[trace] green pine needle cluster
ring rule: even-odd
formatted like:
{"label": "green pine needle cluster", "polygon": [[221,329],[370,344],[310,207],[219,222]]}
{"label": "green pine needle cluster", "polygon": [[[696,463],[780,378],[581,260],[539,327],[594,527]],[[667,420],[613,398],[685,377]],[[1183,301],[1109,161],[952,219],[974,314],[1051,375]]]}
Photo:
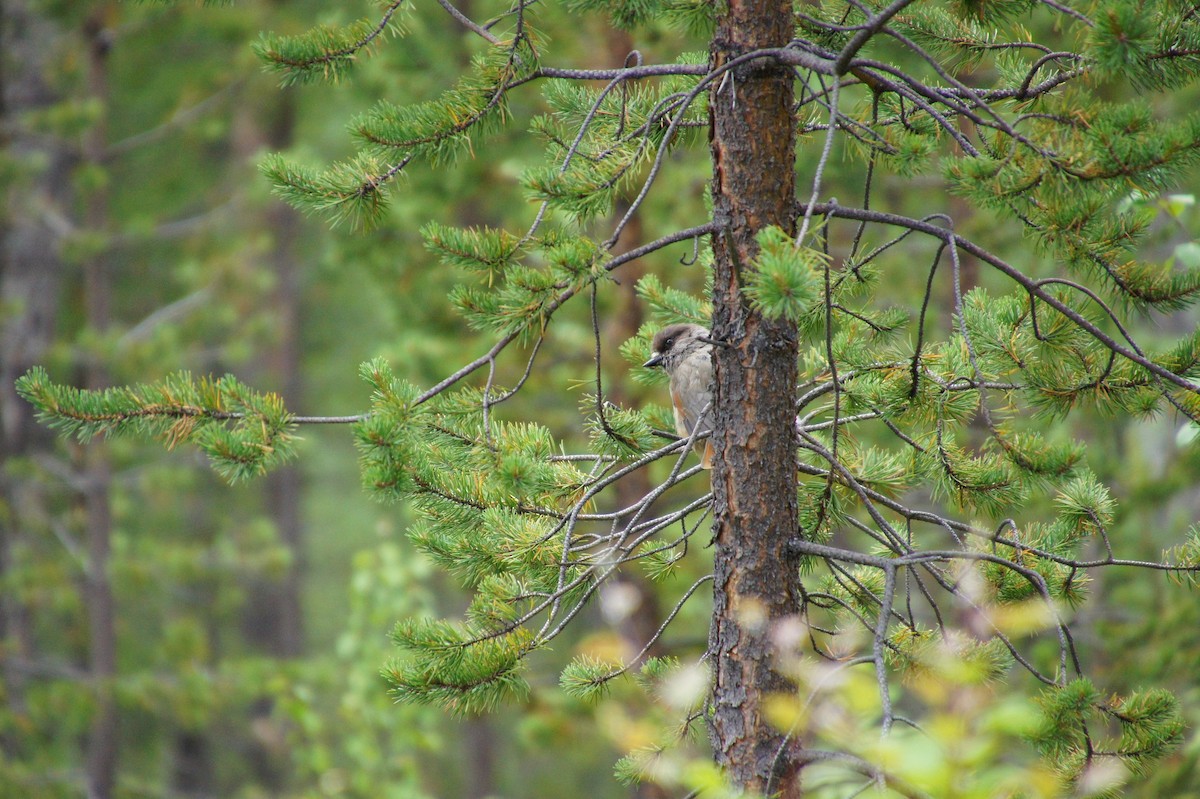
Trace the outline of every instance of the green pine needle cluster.
{"label": "green pine needle cluster", "polygon": [[1171,310],[1192,303],[1200,289],[1200,270],[1179,265],[1169,268],[1145,264],[1134,258],[1133,249],[1150,220],[1145,214],[1108,214],[1131,189],[1158,191],[1200,155],[1200,115],[1193,114],[1168,122],[1155,120],[1146,105],[1131,102],[1115,106],[1094,103],[1081,109],[1079,98],[1067,92],[1062,98],[1043,101],[1045,118],[1031,124],[1030,138],[1040,142],[1037,149],[1012,144],[1012,150],[990,156],[951,159],[945,169],[951,189],[975,203],[1019,221],[1032,233],[1037,247],[1087,276],[1100,278],[1112,294],[1130,302]]}
{"label": "green pine needle cluster", "polygon": [[[1121,697],[1103,697],[1090,681],[1080,678],[1065,685],[1044,691],[1040,701],[1043,718],[1041,727],[1034,736],[1034,740],[1069,782],[1078,782],[1097,758],[1119,758],[1120,762],[1137,773],[1142,773],[1164,754],[1180,742],[1184,729],[1178,702],[1168,691],[1152,689]],[[1115,740],[1096,740],[1088,732],[1086,722],[1099,720],[1115,722],[1120,736]]]}
{"label": "green pine needle cluster", "polygon": [[939,681],[958,686],[973,685],[990,685],[1002,680],[1014,663],[1012,655],[999,637],[981,640],[961,636],[946,637],[931,629],[902,627],[889,638],[889,645],[885,650],[885,659],[889,667],[896,669],[906,683],[911,684],[927,680]]}
{"label": "green pine needle cluster", "polygon": [[485,713],[505,701],[520,700],[528,694],[529,688],[521,674],[530,642],[529,633],[515,632],[503,638],[489,638],[484,631],[433,619],[406,619],[397,623],[391,637],[396,645],[411,656],[396,659],[383,670],[383,675],[391,686],[391,693],[399,701],[438,705],[460,715],[473,715]]}
{"label": "green pine needle cluster", "polygon": [[316,26],[300,35],[288,36],[264,33],[253,46],[254,54],[264,62],[267,69],[279,75],[284,86],[318,82],[336,82],[348,76],[359,57],[384,34],[400,35],[404,31],[398,13],[406,0],[384,3],[383,15],[380,20],[362,19],[348,25],[340,26],[324,24]]}
{"label": "green pine needle cluster", "polygon": [[360,154],[347,161],[335,163],[322,170],[303,166],[275,152],[264,157],[259,166],[260,170],[272,185],[275,193],[291,206],[308,214],[324,214],[334,225],[344,223],[353,229],[367,228],[378,222],[387,207],[387,195],[383,186],[389,178],[390,167],[372,155]]}
{"label": "green pine needle cluster", "polygon": [[511,84],[530,76],[538,66],[537,55],[528,39],[522,38],[513,45],[500,44],[475,57],[459,81],[435,100],[403,106],[380,100],[372,110],[351,120],[350,129],[370,151],[379,157],[396,160],[408,155],[415,155],[435,165],[447,163],[460,153],[469,152],[476,141],[496,131],[507,116],[507,90]]}
{"label": "green pine needle cluster", "polygon": [[[685,291],[663,285],[662,281],[654,274],[648,274],[639,280],[636,288],[639,298],[645,303],[657,326],[661,326],[670,322],[683,321],[707,325],[711,314],[711,303]],[[711,274],[706,274],[706,284],[711,281]]]}
{"label": "green pine needle cluster", "polygon": [[504,230],[487,228],[460,229],[431,222],[421,230],[427,248],[436,254],[442,262],[460,269],[486,275],[489,286],[503,277],[505,270],[517,263],[523,251],[524,240]]}
{"label": "green pine needle cluster", "polygon": [[193,378],[189,372],[176,372],[153,384],[140,384],[96,390],[85,390],[54,383],[44,369],[36,366],[16,381],[17,393],[35,407],[41,421],[64,434],[86,442],[97,436],[131,435],[162,440],[169,449],[185,443],[194,444],[209,456],[216,470],[230,482],[261,475],[294,455],[295,426],[279,395],[257,393],[232,376]]}
{"label": "green pine needle cluster", "polygon": [[[649,86],[642,84],[625,85],[602,95],[599,89],[564,82],[549,85],[545,95],[552,112],[534,119],[531,128],[547,142],[547,165],[528,171],[522,179],[534,199],[547,202],[576,220],[587,221],[611,212],[618,197],[645,177],[641,167],[656,156],[672,123],[680,126],[671,142],[673,146],[685,142],[684,134],[703,122],[707,113],[705,94],[698,95],[686,108],[679,105],[695,84],[695,77],[674,77]],[[582,138],[575,133],[584,128]]]}
{"label": "green pine needle cluster", "polygon": [[747,272],[743,290],[753,307],[769,319],[787,318],[796,322],[809,313],[822,298],[823,274],[829,263],[829,257],[814,249],[797,245],[789,234],[773,225],[759,232],[757,239],[760,250],[753,269]]}
{"label": "green pine needle cluster", "polygon": [[970,19],[986,24],[996,24],[1008,21],[1026,14],[1037,5],[1036,0],[955,0],[950,4],[953,12],[963,18]]}
{"label": "green pine needle cluster", "polygon": [[1200,583],[1200,571],[1196,571],[1200,564],[1200,527],[1193,525],[1188,531],[1184,542],[1164,552],[1162,560],[1176,568],[1171,573],[1172,580],[1179,584],[1186,584],[1194,587]]}
{"label": "green pine needle cluster", "polygon": [[[433,225],[425,230],[426,244],[447,263],[477,275],[486,276],[486,283],[463,283],[450,292],[450,301],[473,328],[505,334],[536,334],[542,331],[551,313],[566,300],[600,278],[607,255],[601,247],[588,237],[551,231],[524,242],[508,234],[484,230],[455,231]],[[527,252],[532,255],[529,266],[517,258]]]}
{"label": "green pine needle cluster", "polygon": [[[976,362],[986,376],[998,380],[1020,380],[1024,401],[1049,417],[1060,417],[1077,407],[1094,407],[1105,414],[1154,414],[1169,390],[1139,365],[1114,357],[1110,349],[1058,311],[1030,298],[1017,295],[997,297],[976,289],[964,298],[963,317],[975,350]],[[1196,370],[1200,341],[1194,331],[1154,358],[1186,375]],[[1089,298],[1063,291],[1054,294],[1062,303],[1103,329],[1109,321],[1098,305]]]}
{"label": "green pine needle cluster", "polygon": [[[390,185],[412,159],[422,159],[437,166],[464,152],[470,152],[476,140],[497,130],[507,115],[507,88],[531,75],[537,68],[537,54],[527,36],[512,43],[497,45],[475,59],[458,83],[435,100],[402,107],[381,100],[372,110],[351,121],[351,130],[363,144],[363,150],[350,158],[321,169],[306,167],[278,154],[267,155],[260,167],[278,195],[299,211],[323,214],[334,224],[346,223],[355,228],[367,228],[377,223],[387,208]],[[305,46],[324,53],[325,42],[319,35],[315,41],[304,40]]]}
{"label": "green pine needle cluster", "polygon": [[631,29],[662,21],[692,33],[705,34],[712,30],[715,13],[714,3],[709,0],[569,0],[566,7],[575,13],[598,12],[604,14],[616,28]]}
{"label": "green pine needle cluster", "polygon": [[606,405],[597,410],[597,398],[593,395],[584,395],[580,404],[586,411],[585,423],[591,439],[591,452],[623,461],[635,459],[662,445],[662,441],[654,433],[654,425],[648,415],[638,410]]}
{"label": "green pine needle cluster", "polygon": [[1090,29],[1085,52],[1094,64],[1098,74],[1105,78],[1127,80],[1137,87],[1172,88],[1186,84],[1200,74],[1200,33],[1189,14],[1178,13],[1179,5],[1168,0],[1152,2],[1135,2],[1129,0],[1105,3],[1096,16],[1096,25]]}
{"label": "green pine needle cluster", "polygon": [[[1000,40],[999,29],[990,21],[981,24],[976,14],[963,14],[961,8],[949,8],[932,4],[912,4],[896,19],[896,27],[931,53],[948,62],[966,67],[977,65],[985,58],[997,51]],[[1026,32],[1026,40],[1031,39]]]}
{"label": "green pine needle cluster", "polygon": [[[554,441],[545,427],[527,423],[482,422],[479,412],[483,392],[468,389],[444,394],[422,403],[414,387],[396,379],[383,361],[365,363],[361,374],[374,387],[371,414],[355,427],[366,484],[386,499],[409,499],[420,520],[409,533],[414,545],[475,590],[465,626],[434,623],[406,626],[396,633],[403,646],[422,655],[394,665],[387,673],[399,697],[447,703],[458,712],[475,712],[522,688],[515,675],[521,656],[544,642],[531,635],[527,622],[547,609],[543,598],[555,594],[560,605],[579,604],[595,584],[584,559],[563,560],[563,518],[584,499],[588,478],[570,461],[554,459]],[[444,678],[447,668],[454,677],[447,683]]]}
{"label": "green pine needle cluster", "polygon": [[619,664],[603,661],[591,656],[582,656],[574,659],[561,671],[559,686],[570,696],[592,703],[597,702],[609,693],[612,679],[623,671],[623,667]]}

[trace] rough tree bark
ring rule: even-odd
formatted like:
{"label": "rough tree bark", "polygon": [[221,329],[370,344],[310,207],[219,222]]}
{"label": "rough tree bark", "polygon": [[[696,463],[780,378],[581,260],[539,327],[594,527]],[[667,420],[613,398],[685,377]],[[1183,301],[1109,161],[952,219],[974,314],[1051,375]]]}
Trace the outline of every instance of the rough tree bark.
{"label": "rough tree bark", "polygon": [[[714,563],[714,612],[709,647],[715,674],[709,723],[715,758],[735,784],[749,791],[785,797],[799,796],[800,747],[796,740],[771,726],[764,715],[764,700],[771,694],[793,688],[774,668],[771,637],[777,623],[798,611],[797,563],[787,550],[787,541],[796,535],[798,520],[793,422],[798,343],[794,324],[765,320],[748,305],[740,290],[757,253],[756,232],[774,224],[793,232],[795,224],[793,84],[790,70],[770,61],[756,60],[732,69],[712,87],[710,98],[710,143],[714,174],[714,338],[726,345],[714,347],[715,374]],[[755,49],[784,46],[792,37],[791,3],[786,0],[729,0],[718,21],[710,53],[714,68]]]}

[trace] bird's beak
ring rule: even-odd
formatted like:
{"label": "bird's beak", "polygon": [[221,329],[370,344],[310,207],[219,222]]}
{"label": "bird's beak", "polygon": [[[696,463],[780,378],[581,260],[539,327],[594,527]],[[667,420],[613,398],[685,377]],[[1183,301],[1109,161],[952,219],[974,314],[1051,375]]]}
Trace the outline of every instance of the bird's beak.
{"label": "bird's beak", "polygon": [[643,368],[651,368],[660,367],[662,364],[663,358],[662,354],[655,354],[643,364]]}

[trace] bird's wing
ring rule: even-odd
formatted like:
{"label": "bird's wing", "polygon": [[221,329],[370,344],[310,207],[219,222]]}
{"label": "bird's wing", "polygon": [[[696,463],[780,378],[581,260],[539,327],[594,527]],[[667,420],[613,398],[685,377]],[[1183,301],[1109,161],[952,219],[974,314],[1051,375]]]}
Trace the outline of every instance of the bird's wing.
{"label": "bird's wing", "polygon": [[692,424],[687,418],[685,413],[683,400],[675,385],[672,385],[670,390],[672,402],[675,424],[677,434],[682,437],[686,437],[690,435]]}
{"label": "bird's wing", "polygon": [[711,426],[712,369],[709,352],[705,350],[689,356],[688,364],[691,368],[676,370],[675,375],[677,379],[672,382],[672,393],[676,411],[677,428],[682,422],[681,435],[690,435],[707,407],[709,413],[705,415],[704,428]]}

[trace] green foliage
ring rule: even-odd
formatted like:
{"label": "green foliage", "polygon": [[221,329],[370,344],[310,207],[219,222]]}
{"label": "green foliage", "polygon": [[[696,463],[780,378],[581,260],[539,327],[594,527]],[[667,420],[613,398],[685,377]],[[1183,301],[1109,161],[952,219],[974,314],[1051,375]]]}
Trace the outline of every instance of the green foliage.
{"label": "green foliage", "polygon": [[344,222],[354,229],[369,227],[377,222],[387,208],[387,196],[381,187],[390,170],[381,160],[369,154],[361,154],[349,161],[338,163],[320,171],[297,164],[278,154],[268,154],[261,162],[260,169],[282,199],[294,207],[306,213],[325,213],[335,225]]}
{"label": "green foliage", "polygon": [[[535,255],[529,259],[541,262],[541,267],[524,265],[509,260],[502,272],[487,271],[487,285],[459,284],[450,293],[449,300],[472,327],[512,336],[541,334],[550,315],[565,301],[599,278],[603,271],[604,252],[589,237],[562,235],[552,232],[537,238],[531,248]],[[501,257],[500,251],[483,249],[496,246],[485,239],[477,240],[480,246],[465,258],[479,261]],[[450,263],[467,265],[462,255],[449,256]],[[457,243],[472,247],[465,239]],[[478,234],[468,233],[470,239]],[[477,272],[482,270],[467,266]],[[447,239],[452,247],[456,244]]]}
{"label": "green foliage", "polygon": [[692,34],[705,37],[710,36],[714,26],[716,14],[723,4],[723,0],[664,0],[662,10],[662,18],[685,31]]}
{"label": "green foliage", "polygon": [[[671,126],[681,126],[670,143],[673,147],[686,142],[680,132],[700,124],[708,112],[702,94],[680,109],[680,97],[693,90],[695,78],[678,77],[647,87],[643,85],[600,91],[570,84],[550,84],[545,94],[552,113],[533,119],[532,130],[547,141],[547,165],[527,172],[522,180],[534,199],[546,202],[578,221],[587,221],[611,212],[617,199],[628,191],[629,187],[644,178],[639,167],[658,154],[667,143],[666,137]],[[679,63],[697,63],[695,57],[684,57]],[[571,132],[582,129],[586,132],[572,140]]]}
{"label": "green foliage", "polygon": [[401,107],[381,100],[371,111],[350,121],[350,129],[367,147],[369,152],[394,161],[406,156],[419,156],[436,166],[447,162],[456,154],[468,151],[474,141],[495,131],[507,113],[506,89],[510,83],[527,78],[537,67],[537,54],[529,40],[520,39],[515,49],[499,45],[472,60],[471,67],[457,83],[435,100]]}
{"label": "green foliage", "polygon": [[553,518],[575,501],[586,481],[570,461],[552,461],[552,441],[546,429],[536,425],[493,422],[485,429],[475,417],[479,392],[451,393],[421,404],[414,388],[396,379],[383,361],[364,364],[363,377],[374,386],[372,411],[356,428],[366,485],[388,499],[410,498],[422,521],[409,533],[416,546],[478,591],[470,607],[471,625],[461,626],[438,622],[400,623],[395,638],[412,656],[394,664],[385,672],[398,699],[442,703],[460,713],[480,712],[527,689],[519,675],[526,654],[541,643],[522,623],[547,607],[535,598],[568,586],[560,601],[578,602],[591,583],[582,564],[562,565],[562,531]]}
{"label": "green foliage", "polygon": [[767,318],[776,319],[784,317],[796,322],[812,310],[812,306],[819,298],[824,270],[828,267],[828,256],[810,248],[797,246],[790,235],[778,227],[768,227],[759,232],[757,239],[760,249],[754,268],[748,273],[746,285],[743,290],[753,306]]}
{"label": "green foliage", "polygon": [[328,652],[266,675],[258,684],[265,684],[275,705],[277,722],[286,730],[288,759],[297,772],[301,796],[311,784],[335,785],[344,796],[359,798],[413,799],[436,795],[425,769],[411,757],[396,757],[380,750],[419,754],[428,761],[436,758],[441,738],[436,715],[419,706],[398,706],[381,687],[377,669],[363,669],[362,663],[384,663],[394,652],[387,637],[379,634],[401,616],[429,614],[433,600],[426,583],[432,566],[409,549],[388,540],[354,553],[349,588],[349,613],[339,620],[336,642]]}
{"label": "green foliage", "polygon": [[395,15],[405,4],[404,0],[385,3],[382,20],[362,19],[346,26],[319,25],[298,36],[283,36],[264,33],[254,45],[254,54],[264,61],[268,70],[280,75],[283,86],[321,81],[336,82],[348,76],[359,56],[384,34],[398,35],[402,33],[401,22]]}
{"label": "green foliage", "polygon": [[[528,38],[522,36],[511,46],[499,45],[474,60],[459,82],[435,100],[401,107],[381,100],[373,110],[354,119],[350,129],[363,143],[365,149],[350,159],[319,170],[301,166],[276,153],[265,157],[260,167],[280,197],[300,211],[325,214],[333,223],[346,222],[357,228],[377,225],[388,205],[388,186],[414,158],[438,165],[471,148],[479,138],[495,131],[507,113],[506,88],[527,78],[537,69],[537,54]],[[326,33],[319,31],[297,40],[301,52],[286,64],[298,64],[302,75],[311,75],[315,69],[343,72],[350,49],[325,40]]]}
{"label": "green foliage", "polygon": [[588,656],[574,659],[563,671],[560,678],[560,686],[569,695],[590,702],[595,702],[605,697],[609,689],[610,682],[615,673],[622,671],[620,664],[607,663]]}
{"label": "green foliage", "polygon": [[570,0],[565,6],[573,13],[600,12],[617,28],[630,29],[651,25],[661,20],[694,34],[706,35],[712,32],[715,16],[721,3],[708,0]]}
{"label": "green foliage", "polygon": [[664,324],[669,321],[686,321],[706,325],[711,314],[711,307],[709,303],[687,293],[668,286],[664,286],[657,276],[649,274],[639,280],[637,287],[638,297],[645,302],[657,321]]}
{"label": "green foliage", "polygon": [[1164,552],[1163,561],[1177,566],[1180,570],[1171,572],[1172,578],[1180,583],[1185,583],[1194,587],[1199,583],[1197,566],[1200,566],[1200,528],[1193,526],[1188,532],[1186,539],[1183,543]]}
{"label": "green foliage", "polygon": [[898,26],[907,35],[931,52],[956,64],[974,65],[979,63],[995,50],[1000,37],[1000,31],[996,26],[980,24],[973,14],[963,14],[961,9],[952,9],[930,4],[914,4],[900,20]]}
{"label": "green foliage", "polygon": [[592,450],[600,456],[623,460],[634,459],[652,451],[661,444],[661,440],[653,433],[654,426],[644,413],[635,410],[612,407],[597,409],[595,396],[584,396],[584,406],[596,410],[587,417],[586,423],[592,438]]}
{"label": "green foliage", "polygon": [[1004,678],[1013,664],[1013,657],[999,637],[981,641],[958,637],[946,640],[932,631],[904,628],[893,635],[886,656],[887,664],[898,671],[906,682],[945,681],[952,685],[966,686],[995,684]]}
{"label": "green foliage", "polygon": [[[976,352],[978,365],[999,378],[1021,377],[1029,404],[1051,417],[1061,416],[1080,406],[1093,406],[1107,413],[1150,414],[1165,394],[1149,375],[1128,362],[1114,359],[1109,349],[1081,331],[1070,319],[1040,303],[1014,296],[995,298],[977,289],[964,299],[964,318]],[[1092,303],[1083,304],[1064,292],[1056,297],[1084,317],[1104,324]],[[1172,364],[1191,369],[1192,335],[1174,348]]]}
{"label": "green foliage", "polygon": [[1189,304],[1200,289],[1200,277],[1195,269],[1166,269],[1131,258],[1131,248],[1145,230],[1146,217],[1100,213],[1131,187],[1156,192],[1196,158],[1200,117],[1194,115],[1167,122],[1155,119],[1147,106],[1133,102],[1110,107],[1094,103],[1082,111],[1077,97],[1066,96],[1045,104],[1047,115],[1081,114],[1076,125],[1036,124],[1033,134],[1057,153],[1053,159],[1021,149],[989,156],[960,158],[947,162],[946,175],[952,190],[993,211],[1022,220],[1042,252],[1051,253],[1082,273],[1099,278],[1130,301],[1172,308]]}
{"label": "green foliage", "polygon": [[1071,537],[1083,537],[1097,534],[1103,531],[1113,520],[1115,504],[1107,488],[1098,482],[1093,474],[1085,473],[1062,485],[1056,503],[1060,509],[1060,520],[1070,532]]}
{"label": "green foliage", "polygon": [[520,674],[529,644],[528,637],[519,633],[498,637],[483,637],[483,631],[434,620],[405,619],[397,623],[392,635],[394,642],[403,650],[419,654],[419,658],[397,659],[382,672],[391,685],[392,695],[399,700],[424,704],[434,703],[464,716],[489,711],[502,701],[524,698],[529,687]]}
{"label": "green foliage", "polygon": [[818,759],[805,774],[806,795],[829,799],[845,795],[847,784],[879,796],[947,796],[986,799],[1002,796],[1056,798],[1071,795],[1064,779],[1030,751],[1027,741],[1041,726],[1041,709],[1017,692],[998,689],[997,680],[1012,678],[1005,671],[1010,660],[1003,645],[921,630],[892,635],[888,643],[896,649],[887,658],[899,671],[904,684],[890,686],[891,702],[904,705],[906,715],[919,707],[920,729],[898,722],[885,736],[876,735],[881,713],[879,685],[870,664],[824,663],[791,650],[786,655],[788,673],[799,684],[796,693],[777,696],[768,708],[774,724],[781,729],[808,729],[811,750],[844,752],[847,756]]}
{"label": "green foliage", "polygon": [[[1060,773],[1072,784],[1084,779],[1098,758],[1119,758],[1119,762],[1137,773],[1142,773],[1152,761],[1179,742],[1183,728],[1179,715],[1178,701],[1168,692],[1157,688],[1123,697],[1103,698],[1087,679],[1078,679],[1070,683],[1043,692],[1040,701],[1044,721],[1032,738],[1058,766]],[[1086,720],[1099,715],[1115,721],[1120,730],[1119,739],[1110,742],[1090,740],[1086,732]]]}
{"label": "green foliage", "polygon": [[1115,701],[1111,711],[1121,727],[1121,739],[1117,749],[1136,773],[1146,773],[1155,763],[1178,745],[1182,739],[1184,728],[1180,715],[1179,701],[1166,689],[1150,689]]}
{"label": "green foliage", "polygon": [[605,13],[617,28],[632,28],[646,24],[660,16],[663,5],[662,0],[569,0],[567,6],[570,11],[577,13],[596,11]]}
{"label": "green foliage", "polygon": [[361,453],[362,478],[366,486],[386,498],[398,499],[411,487],[409,466],[417,456],[418,448],[414,430],[416,418],[421,412],[412,405],[417,393],[415,387],[396,379],[384,360],[375,360],[360,366],[360,376],[373,386],[372,409],[355,427],[355,439]]}
{"label": "green foliage", "polygon": [[1099,75],[1111,79],[1125,79],[1139,87],[1174,87],[1183,85],[1200,73],[1200,61],[1197,57],[1197,46],[1200,42],[1200,33],[1184,19],[1173,13],[1171,4],[1163,2],[1149,4],[1124,1],[1107,4],[1097,18],[1097,23],[1089,33],[1086,52],[1094,61]]}
{"label": "green foliage", "polygon": [[161,439],[169,449],[184,443],[194,444],[208,455],[217,471],[232,482],[263,474],[294,455],[295,425],[278,395],[256,393],[230,375],[215,379],[207,377],[196,380],[187,371],[173,374],[154,384],[142,384],[88,391],[53,383],[44,368],[36,367],[17,380],[17,392],[37,409],[40,418],[63,434],[86,442],[97,436],[134,435]]}
{"label": "green foliage", "polygon": [[430,222],[422,231],[426,246],[440,257],[444,263],[486,275],[490,284],[501,277],[506,269],[516,263],[525,242],[506,231],[487,228],[462,230]]}
{"label": "green foliage", "polygon": [[965,18],[972,18],[980,22],[994,24],[1010,20],[1027,13],[1035,6],[1034,0],[1001,0],[1001,2],[983,2],[983,0],[957,0],[951,4],[951,9],[958,15]]}

